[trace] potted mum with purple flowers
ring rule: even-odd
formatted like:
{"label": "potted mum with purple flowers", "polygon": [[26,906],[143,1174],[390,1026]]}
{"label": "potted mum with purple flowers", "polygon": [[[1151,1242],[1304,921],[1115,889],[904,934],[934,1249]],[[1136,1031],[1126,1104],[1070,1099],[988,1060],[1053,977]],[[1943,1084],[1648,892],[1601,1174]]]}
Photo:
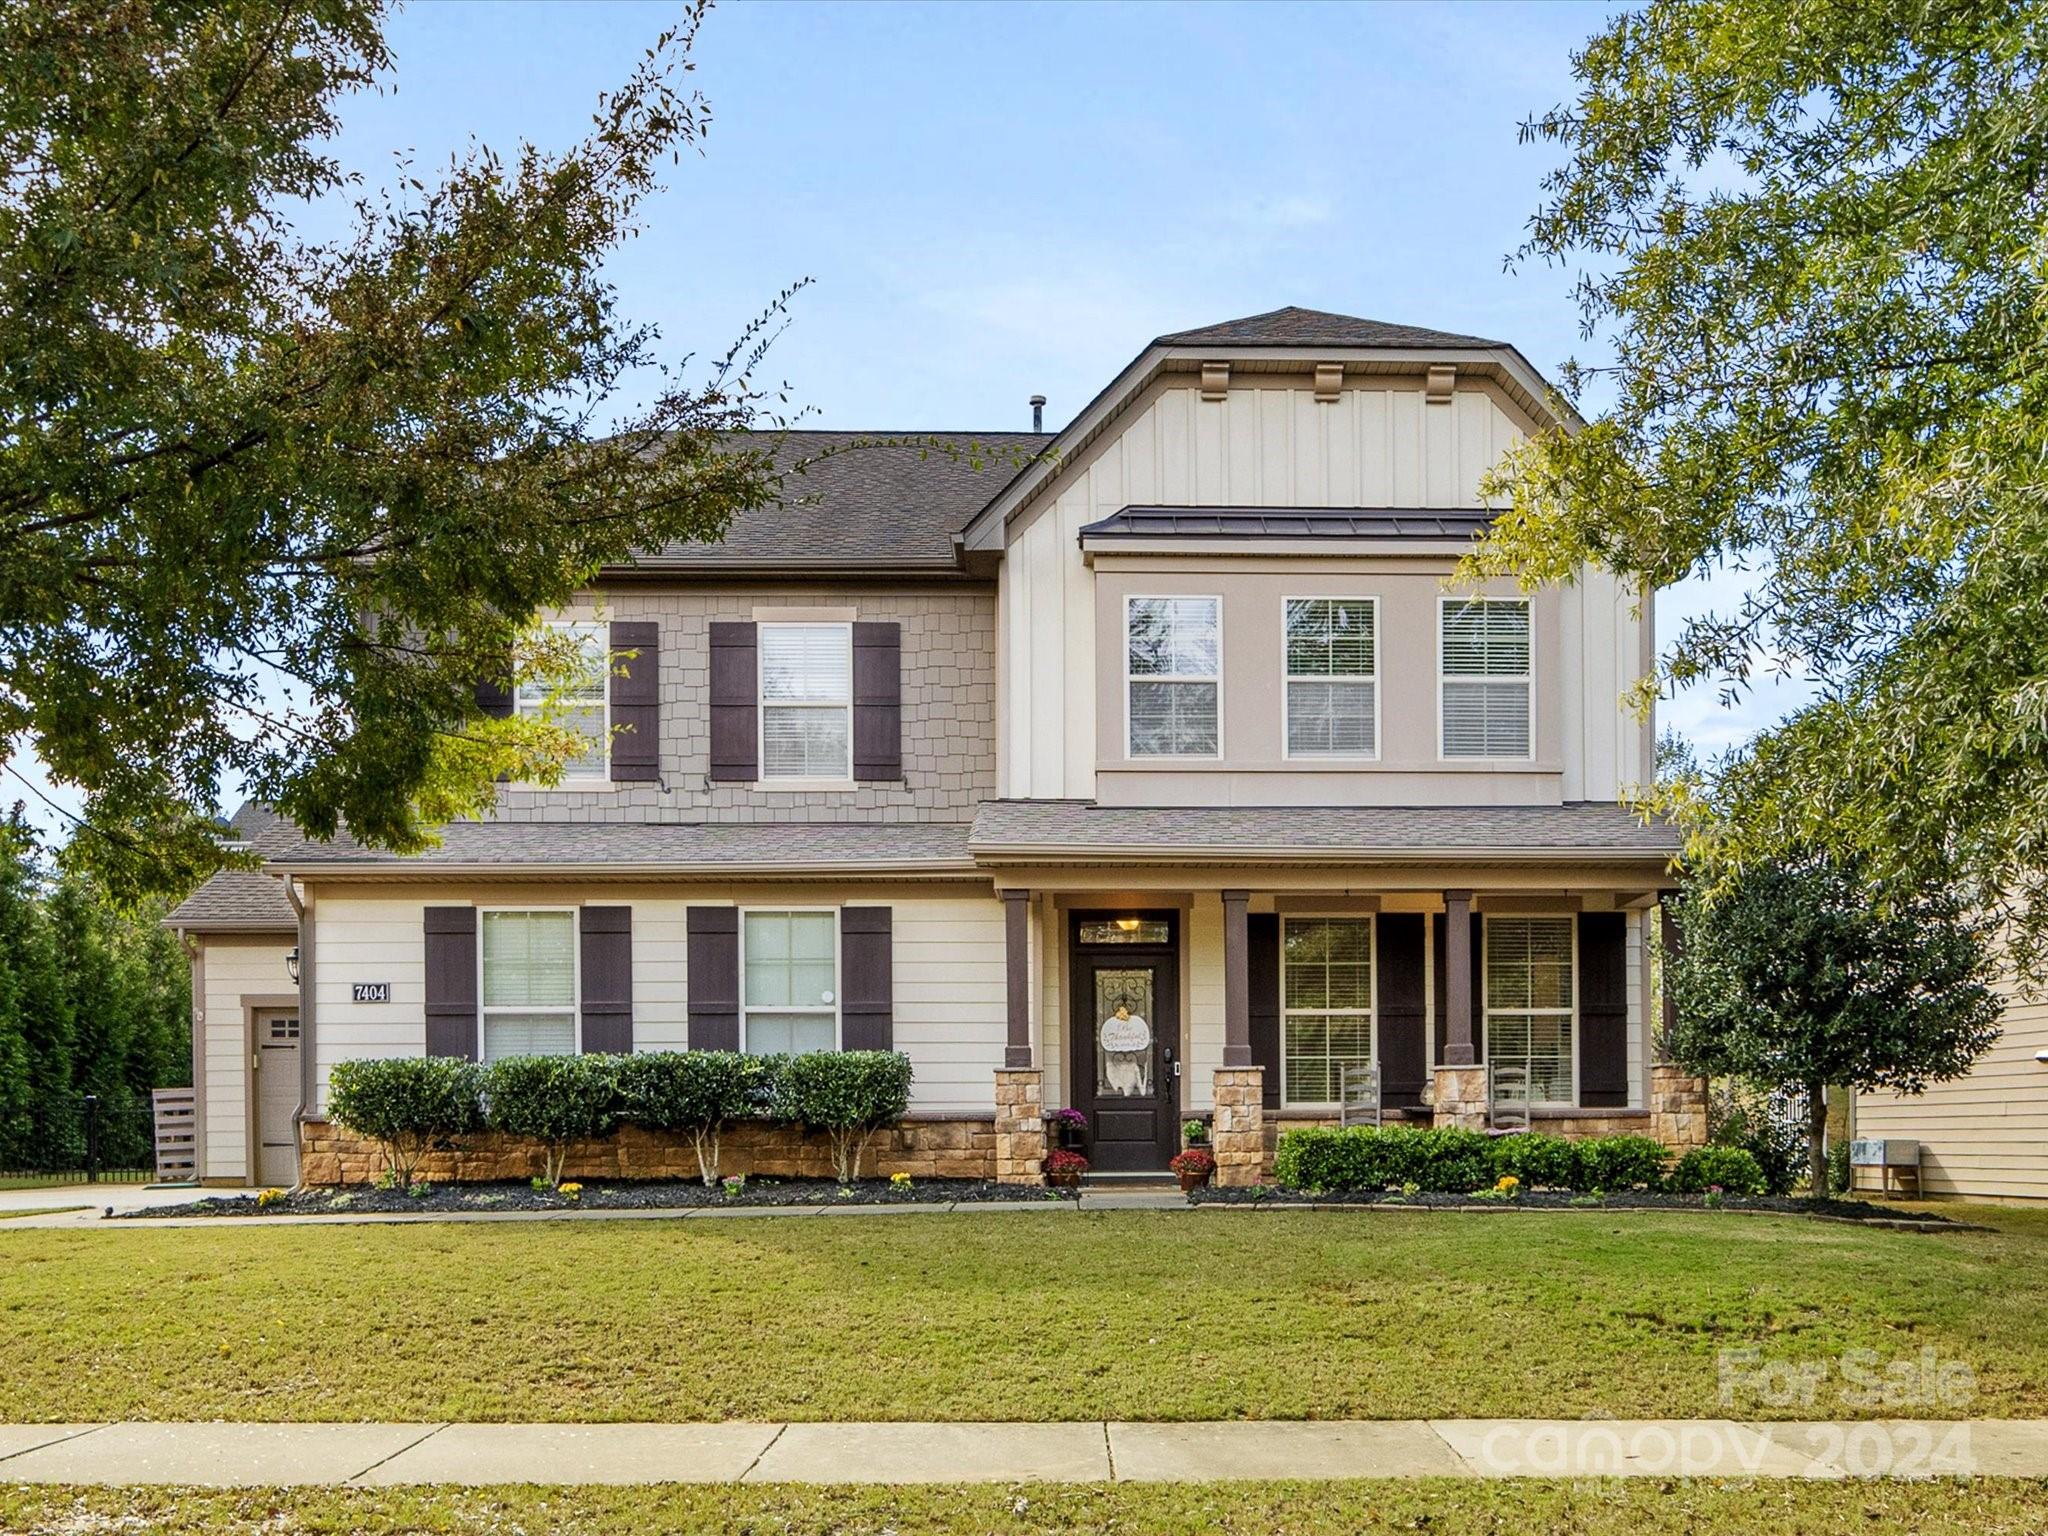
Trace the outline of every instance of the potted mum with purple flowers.
{"label": "potted mum with purple flowers", "polygon": [[1074,1107],[1060,1108],[1045,1118],[1055,1146],[1069,1150],[1079,1150],[1083,1146],[1087,1119],[1083,1112]]}

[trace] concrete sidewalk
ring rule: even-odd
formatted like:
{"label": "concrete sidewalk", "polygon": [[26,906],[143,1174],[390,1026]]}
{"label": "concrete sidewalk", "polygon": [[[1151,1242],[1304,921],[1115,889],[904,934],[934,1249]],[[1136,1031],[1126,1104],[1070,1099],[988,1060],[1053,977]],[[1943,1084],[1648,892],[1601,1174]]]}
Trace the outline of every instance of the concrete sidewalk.
{"label": "concrete sidewalk", "polygon": [[1747,1423],[1729,1420],[1391,1420],[1379,1421],[1160,1423],[277,1424],[163,1423],[0,1425],[0,1482],[106,1485],[162,1484],[209,1486],[753,1483],[1201,1482],[1238,1479],[1481,1478],[1620,1476],[1762,1478],[1997,1476],[2048,1478],[2048,1420]]}

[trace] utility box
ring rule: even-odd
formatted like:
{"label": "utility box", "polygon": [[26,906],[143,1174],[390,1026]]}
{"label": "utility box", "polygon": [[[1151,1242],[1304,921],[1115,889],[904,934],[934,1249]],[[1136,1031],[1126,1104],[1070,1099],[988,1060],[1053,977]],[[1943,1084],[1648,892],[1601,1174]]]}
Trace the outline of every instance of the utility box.
{"label": "utility box", "polygon": [[1860,1191],[1874,1189],[1885,1194],[1897,1193],[1917,1196],[1920,1192],[1920,1144],[1917,1140],[1897,1139],[1857,1138],[1849,1144],[1853,1186]]}

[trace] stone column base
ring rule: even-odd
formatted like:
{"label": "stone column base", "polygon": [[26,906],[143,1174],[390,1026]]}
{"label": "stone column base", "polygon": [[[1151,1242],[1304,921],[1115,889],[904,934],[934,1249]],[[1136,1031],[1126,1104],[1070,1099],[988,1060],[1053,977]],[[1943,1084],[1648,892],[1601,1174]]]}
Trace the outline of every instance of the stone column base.
{"label": "stone column base", "polygon": [[1692,1075],[1675,1063],[1653,1063],[1650,1073],[1651,1136],[1677,1153],[1705,1145],[1708,1139],[1707,1112],[1707,1084],[1704,1078]]}
{"label": "stone column base", "polygon": [[1221,1187],[1248,1187],[1264,1182],[1266,1154],[1263,1102],[1263,1067],[1219,1068],[1214,1073],[1214,1110],[1210,1146],[1216,1162],[1214,1182]]}
{"label": "stone column base", "polygon": [[1044,1162],[1047,1150],[1042,1094],[1042,1070],[1032,1069],[998,1069],[995,1074],[996,1108],[995,1131],[995,1180],[1001,1184],[1045,1186]]}
{"label": "stone column base", "polygon": [[1452,1126],[1483,1131],[1488,1125],[1488,1073],[1483,1065],[1466,1066],[1438,1066],[1433,1070],[1434,1104],[1433,1125],[1439,1127]]}

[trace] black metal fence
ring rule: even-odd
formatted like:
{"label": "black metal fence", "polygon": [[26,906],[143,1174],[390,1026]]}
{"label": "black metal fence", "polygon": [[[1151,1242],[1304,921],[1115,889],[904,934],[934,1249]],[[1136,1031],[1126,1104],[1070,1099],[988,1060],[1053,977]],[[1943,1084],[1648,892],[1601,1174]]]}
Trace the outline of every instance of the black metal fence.
{"label": "black metal fence", "polygon": [[59,1094],[32,1101],[25,1113],[0,1127],[0,1187],[71,1182],[147,1182],[155,1176],[156,1138],[153,1107],[148,1097],[130,1095]]}

